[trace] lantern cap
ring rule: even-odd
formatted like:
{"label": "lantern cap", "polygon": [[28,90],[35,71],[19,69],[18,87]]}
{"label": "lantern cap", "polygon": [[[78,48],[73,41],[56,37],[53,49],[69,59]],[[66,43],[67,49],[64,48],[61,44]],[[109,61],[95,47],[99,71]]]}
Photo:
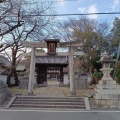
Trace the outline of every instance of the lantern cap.
{"label": "lantern cap", "polygon": [[97,62],[100,63],[109,63],[114,62],[113,58],[109,55],[107,55],[109,54],[105,51],[102,56],[101,59]]}

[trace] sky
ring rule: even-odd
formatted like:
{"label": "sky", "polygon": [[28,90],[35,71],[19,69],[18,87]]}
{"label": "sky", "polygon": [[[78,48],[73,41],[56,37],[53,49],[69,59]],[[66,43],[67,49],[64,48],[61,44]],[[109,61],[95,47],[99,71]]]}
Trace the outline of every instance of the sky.
{"label": "sky", "polygon": [[[98,13],[105,12],[103,13],[112,12],[119,12],[120,10],[120,0],[52,0],[57,2],[54,4],[55,10],[57,13],[58,14],[77,14],[94,13]],[[112,22],[114,20],[115,16],[120,17],[120,15],[91,15],[86,17],[89,17],[87,18],[94,19],[99,21],[103,21]],[[60,20],[64,20],[69,17],[75,17],[77,18],[78,16],[61,16],[57,18]]]}

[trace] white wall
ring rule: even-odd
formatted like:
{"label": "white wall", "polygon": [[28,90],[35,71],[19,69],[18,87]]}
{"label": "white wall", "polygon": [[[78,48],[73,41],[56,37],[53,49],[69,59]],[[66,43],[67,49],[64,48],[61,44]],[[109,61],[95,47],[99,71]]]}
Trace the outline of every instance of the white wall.
{"label": "white wall", "polygon": [[63,80],[64,78],[64,84],[68,84],[69,82],[68,78],[68,74],[64,74]]}
{"label": "white wall", "polygon": [[[0,75],[0,80],[1,80],[6,84],[7,79],[7,75]],[[15,84],[15,82],[14,77],[11,77],[10,85],[11,84]]]}

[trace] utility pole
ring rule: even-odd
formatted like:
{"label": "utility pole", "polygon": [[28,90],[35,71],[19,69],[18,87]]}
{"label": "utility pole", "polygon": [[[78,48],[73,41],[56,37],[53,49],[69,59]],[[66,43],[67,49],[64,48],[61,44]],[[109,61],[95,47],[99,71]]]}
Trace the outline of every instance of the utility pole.
{"label": "utility pole", "polygon": [[120,53],[120,38],[118,36],[119,42],[119,44],[117,54],[115,65],[116,65],[119,59]]}
{"label": "utility pole", "polygon": [[[118,49],[116,58],[115,65],[116,66],[119,60],[120,52],[120,40],[118,36],[119,42]],[[114,68],[113,77],[113,79],[117,78],[115,76],[115,69],[117,68]]]}

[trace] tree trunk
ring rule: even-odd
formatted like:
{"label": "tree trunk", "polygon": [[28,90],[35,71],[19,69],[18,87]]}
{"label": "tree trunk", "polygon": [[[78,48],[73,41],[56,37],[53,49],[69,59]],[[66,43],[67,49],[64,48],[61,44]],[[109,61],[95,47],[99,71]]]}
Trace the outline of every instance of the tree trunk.
{"label": "tree trunk", "polygon": [[18,75],[16,71],[16,70],[15,68],[13,73],[14,75],[15,85],[18,86],[19,84]]}
{"label": "tree trunk", "polygon": [[17,86],[19,85],[18,77],[16,69],[16,55],[17,51],[18,47],[17,49],[18,46],[16,46],[16,49],[12,49],[12,68],[13,72],[12,70],[14,77],[16,87]]}
{"label": "tree trunk", "polygon": [[91,64],[89,72],[91,77],[90,85],[95,84],[95,80],[93,76],[94,69],[92,65]]}
{"label": "tree trunk", "polygon": [[12,74],[12,70],[10,70],[10,72],[7,77],[7,82],[5,83],[9,86],[8,87],[12,86],[10,84],[10,82]]}

